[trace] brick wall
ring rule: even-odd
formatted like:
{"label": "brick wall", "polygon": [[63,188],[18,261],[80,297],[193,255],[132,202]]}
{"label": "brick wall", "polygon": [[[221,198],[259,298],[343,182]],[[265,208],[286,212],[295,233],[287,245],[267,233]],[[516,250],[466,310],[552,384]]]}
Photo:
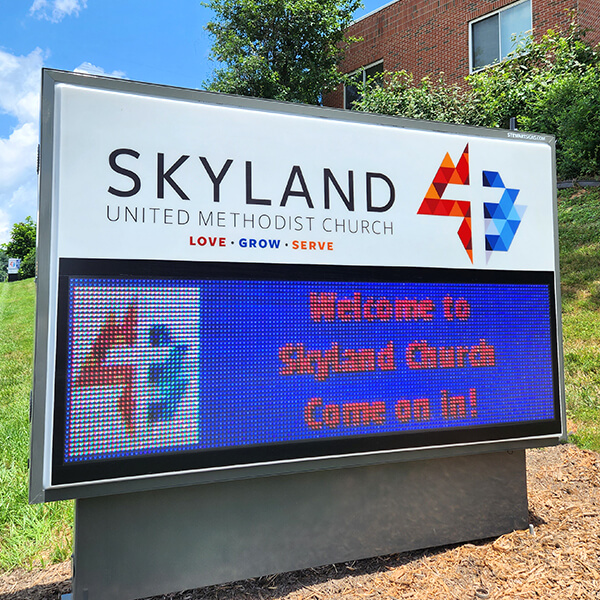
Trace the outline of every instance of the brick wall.
{"label": "brick wall", "polygon": [[594,45],[600,43],[600,0],[579,0],[578,5],[578,18],[580,25],[590,30],[585,39],[589,43]]}
{"label": "brick wall", "polygon": [[[348,49],[342,68],[343,72],[350,72],[382,59],[384,69],[388,71],[406,70],[412,73],[417,81],[427,75],[437,77],[441,71],[448,83],[459,82],[469,73],[469,22],[510,4],[515,0],[400,0],[356,22],[348,29],[349,35],[363,38]],[[597,30],[586,37],[589,42],[598,43],[600,39],[600,0],[532,0],[532,9],[534,34],[540,36],[550,28],[569,25],[570,19],[569,10],[578,10],[580,25]],[[325,97],[325,105],[343,107],[343,90],[339,89]]]}

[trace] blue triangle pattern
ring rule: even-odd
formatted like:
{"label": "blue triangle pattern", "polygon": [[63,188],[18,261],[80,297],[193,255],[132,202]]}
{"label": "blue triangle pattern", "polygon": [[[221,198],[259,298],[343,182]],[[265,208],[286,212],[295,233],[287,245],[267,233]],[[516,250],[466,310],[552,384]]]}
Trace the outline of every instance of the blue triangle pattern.
{"label": "blue triangle pattern", "polygon": [[485,243],[486,251],[491,252],[498,251],[507,252],[510,248],[523,217],[526,207],[522,205],[515,205],[520,189],[506,188],[498,172],[490,171],[482,171],[483,187],[499,188],[504,190],[498,204],[484,202],[484,218],[487,222],[486,227]]}
{"label": "blue triangle pattern", "polygon": [[485,230],[486,234],[493,235],[499,235],[499,232],[496,225],[492,219],[487,219],[485,225]]}
{"label": "blue triangle pattern", "polygon": [[518,228],[520,224],[520,219],[519,221],[513,220],[508,220],[507,223],[509,227],[510,227],[513,233],[513,237],[515,233],[516,234]]}
{"label": "blue triangle pattern", "polygon": [[502,236],[497,242],[495,250],[498,251],[504,251],[504,252],[508,251],[510,244],[512,241],[512,239],[507,243]]}
{"label": "blue triangle pattern", "polygon": [[507,220],[518,221],[520,222],[522,218],[522,216],[518,211],[516,206],[513,206],[509,213],[506,216]]}
{"label": "blue triangle pattern", "polygon": [[519,189],[515,189],[507,188],[505,192],[511,199],[513,203],[515,202],[518,195],[520,191]]}
{"label": "blue triangle pattern", "polygon": [[500,204],[496,206],[496,208],[495,213],[493,218],[495,221],[500,220],[506,220],[506,216],[503,208],[505,208]]}
{"label": "blue triangle pattern", "polygon": [[503,242],[507,249],[511,244],[514,238],[515,233],[510,225],[508,221],[506,221],[501,231],[500,236]]}
{"label": "blue triangle pattern", "polygon": [[502,180],[498,172],[490,171],[482,171],[483,186],[486,187],[501,188],[505,188]]}
{"label": "blue triangle pattern", "polygon": [[509,192],[510,190],[505,189],[503,193],[499,203],[502,208],[504,215],[508,215],[513,207],[514,206],[515,200]]}
{"label": "blue triangle pattern", "polygon": [[500,238],[498,235],[485,235],[486,250],[490,251],[493,251],[497,242]]}

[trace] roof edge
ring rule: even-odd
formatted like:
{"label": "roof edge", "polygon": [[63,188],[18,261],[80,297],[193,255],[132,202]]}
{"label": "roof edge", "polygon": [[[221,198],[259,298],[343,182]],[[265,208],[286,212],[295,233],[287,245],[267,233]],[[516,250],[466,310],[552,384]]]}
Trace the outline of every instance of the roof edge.
{"label": "roof edge", "polygon": [[352,26],[353,25],[361,21],[374,15],[375,14],[396,3],[400,1],[398,0],[390,0],[390,1],[386,3],[380,7],[356,19],[352,22]]}

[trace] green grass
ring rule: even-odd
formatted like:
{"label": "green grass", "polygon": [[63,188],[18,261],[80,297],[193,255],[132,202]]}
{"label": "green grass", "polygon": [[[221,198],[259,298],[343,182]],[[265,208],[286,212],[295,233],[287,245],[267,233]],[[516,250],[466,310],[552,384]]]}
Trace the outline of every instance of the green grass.
{"label": "green grass", "polygon": [[[71,554],[73,504],[69,502],[30,506],[28,502],[28,482],[27,463],[29,451],[28,405],[31,385],[34,318],[34,282],[30,280],[0,284],[0,441],[0,571],[66,560]],[[559,220],[567,413],[570,420],[571,441],[585,448],[600,451],[600,189],[563,191],[559,195]]]}
{"label": "green grass", "polygon": [[559,231],[563,316],[564,357],[566,389],[567,415],[570,419],[571,441],[584,448],[600,451],[600,191],[597,187],[584,190],[570,190],[559,193]]}
{"label": "green grass", "polygon": [[0,284],[0,571],[9,570],[15,567],[30,567],[67,559],[71,554],[73,511],[73,502],[52,503],[32,506],[28,504],[29,408],[29,399],[32,380],[32,358],[34,327],[35,290],[33,278],[22,281]]}

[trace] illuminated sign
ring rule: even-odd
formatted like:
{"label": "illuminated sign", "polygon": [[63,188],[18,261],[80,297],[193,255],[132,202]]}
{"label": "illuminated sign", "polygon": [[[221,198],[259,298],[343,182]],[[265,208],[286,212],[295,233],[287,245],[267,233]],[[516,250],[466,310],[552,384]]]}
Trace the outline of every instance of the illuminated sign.
{"label": "illuminated sign", "polygon": [[44,94],[47,118],[42,130],[41,244],[39,321],[49,326],[38,332],[32,452],[32,498],[56,498],[150,488],[177,477],[177,484],[276,472],[283,465],[291,471],[397,459],[428,448],[447,453],[556,443],[563,433],[557,285],[552,140],[514,140],[501,131],[460,128],[243,99],[46,71]]}

